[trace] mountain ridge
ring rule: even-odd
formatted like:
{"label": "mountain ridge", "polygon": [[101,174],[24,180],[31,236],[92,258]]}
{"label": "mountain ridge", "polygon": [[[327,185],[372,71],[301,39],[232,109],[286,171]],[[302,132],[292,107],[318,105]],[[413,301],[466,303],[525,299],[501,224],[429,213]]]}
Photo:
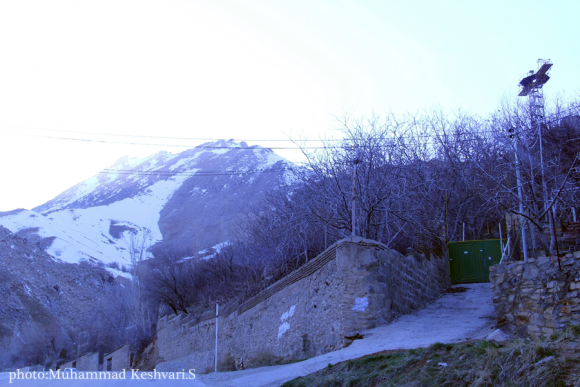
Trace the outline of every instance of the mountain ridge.
{"label": "mountain ridge", "polygon": [[145,247],[167,248],[176,247],[200,251],[226,242],[232,237],[236,221],[247,212],[247,208],[257,203],[264,191],[290,182],[292,164],[269,149],[230,140],[220,140],[203,144],[176,154],[163,151],[144,158],[121,158],[100,173],[66,190],[51,200],[31,210],[14,210],[0,214],[0,224],[14,232],[33,232],[43,239],[52,238],[46,251],[55,258],[75,263],[85,260],[95,262],[131,264],[131,251],[137,241]]}

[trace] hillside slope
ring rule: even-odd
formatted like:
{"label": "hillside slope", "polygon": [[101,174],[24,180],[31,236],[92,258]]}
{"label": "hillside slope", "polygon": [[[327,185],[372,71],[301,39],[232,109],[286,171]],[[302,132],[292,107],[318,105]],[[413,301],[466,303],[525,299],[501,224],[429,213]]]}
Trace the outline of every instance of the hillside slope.
{"label": "hillside slope", "polygon": [[106,270],[84,264],[79,265],[62,262],[51,257],[39,247],[40,241],[17,236],[0,225],[0,340],[15,333],[19,335],[23,327],[32,324],[45,328],[53,324],[58,325],[73,326],[87,318],[104,285],[114,282],[114,276]]}

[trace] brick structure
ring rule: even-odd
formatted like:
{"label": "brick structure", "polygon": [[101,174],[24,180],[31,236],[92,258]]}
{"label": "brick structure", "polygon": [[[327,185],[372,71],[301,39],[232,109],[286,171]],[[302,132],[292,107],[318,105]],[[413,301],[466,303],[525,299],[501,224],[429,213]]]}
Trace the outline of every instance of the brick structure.
{"label": "brick structure", "polygon": [[[399,316],[421,308],[439,296],[449,285],[449,268],[447,259],[437,257],[427,258],[411,250],[406,257],[377,242],[360,238],[347,238],[336,243],[314,259],[244,303],[230,307],[222,312],[219,319],[219,362],[232,361],[239,368],[256,358],[266,355],[290,360],[310,357],[338,349],[347,345],[366,329],[389,323]],[[213,370],[215,337],[215,311],[209,311],[200,316],[182,315],[160,319],[157,328],[159,353],[161,361],[157,366],[158,371],[194,369],[198,372]]]}

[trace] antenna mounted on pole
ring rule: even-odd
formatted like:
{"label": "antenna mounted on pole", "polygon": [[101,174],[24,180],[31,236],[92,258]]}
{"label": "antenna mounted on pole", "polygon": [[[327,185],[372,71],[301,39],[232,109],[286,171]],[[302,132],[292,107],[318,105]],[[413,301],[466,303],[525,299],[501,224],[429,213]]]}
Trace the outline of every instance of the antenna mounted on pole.
{"label": "antenna mounted on pole", "polygon": [[550,78],[547,74],[552,66],[553,65],[549,59],[539,59],[540,67],[536,73],[532,69],[528,75],[521,80],[519,84],[522,88],[522,89],[518,95],[521,96],[527,96],[531,92],[535,90],[541,89],[543,86]]}
{"label": "antenna mounted on pole", "polygon": [[530,111],[531,125],[531,129],[539,131],[544,118],[544,101],[542,89],[549,79],[548,73],[553,65],[549,59],[538,59],[539,68],[536,72],[530,71],[528,76],[524,77],[519,84],[522,88],[518,96],[527,96]]}
{"label": "antenna mounted on pole", "polygon": [[[529,111],[530,113],[530,128],[538,133],[540,150],[542,184],[544,193],[544,207],[546,208],[548,202],[546,181],[544,174],[544,169],[542,143],[542,125],[544,118],[544,108],[543,87],[550,78],[547,74],[553,65],[549,59],[538,59],[539,69],[535,72],[531,71],[518,83],[522,88],[518,96],[528,96]],[[510,136],[514,141],[514,149],[516,165],[516,171],[518,183],[518,188],[519,206],[520,214],[524,213],[524,205],[523,186],[521,178],[520,166],[518,158],[518,136],[514,137],[514,133],[510,129]],[[522,239],[522,248],[524,256],[524,261],[527,261],[527,254],[528,256],[525,227],[527,221],[523,215],[520,215],[520,223]],[[553,230],[553,223],[550,219],[550,230]]]}

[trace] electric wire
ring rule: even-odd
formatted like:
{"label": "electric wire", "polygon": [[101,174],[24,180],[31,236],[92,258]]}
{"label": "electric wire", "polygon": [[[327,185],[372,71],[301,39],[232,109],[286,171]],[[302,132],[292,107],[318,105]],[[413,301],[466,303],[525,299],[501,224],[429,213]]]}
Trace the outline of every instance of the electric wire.
{"label": "electric wire", "polygon": [[[84,142],[110,144],[136,145],[137,146],[175,147],[193,149],[193,148],[202,149],[221,149],[254,150],[301,150],[344,149],[343,145],[305,146],[279,146],[269,147],[247,146],[249,147],[235,146],[203,145],[183,144],[140,143],[132,142],[74,138],[28,134],[24,133],[12,133],[15,134],[33,137]],[[392,143],[372,145],[366,144],[360,144],[352,145],[352,147],[363,148],[371,148],[376,146],[387,147],[395,147],[400,146],[402,141],[409,140],[410,145],[416,145],[418,141],[422,145],[439,145],[440,141],[419,141],[418,138],[433,138],[436,136],[428,135],[419,135],[417,136],[404,136],[388,138],[382,137],[369,138],[370,140],[385,141],[392,141]],[[474,137],[461,139],[453,139],[447,143],[460,143],[472,141],[478,137]],[[342,139],[347,142],[349,141],[353,142],[359,139]],[[467,135],[467,133],[462,133],[462,135]],[[478,134],[484,134],[482,131]],[[497,132],[488,132],[493,133],[497,134]]]}
{"label": "electric wire", "polygon": [[[225,139],[213,138],[189,137],[163,136],[158,136],[134,134],[125,134],[101,132],[81,131],[72,130],[54,129],[45,128],[14,125],[3,125],[6,127],[24,129],[66,133],[83,134],[104,136],[127,137],[161,139],[183,140],[206,141],[219,141]],[[295,140],[289,139],[227,139],[229,140],[233,140],[237,142],[295,142]],[[302,139],[301,141],[309,142],[330,141],[340,141],[340,139]]]}
{"label": "electric wire", "polygon": [[[246,147],[242,146],[235,146],[180,144],[171,144],[138,142],[105,140],[35,134],[7,132],[13,134],[41,138],[95,143],[146,146],[158,146],[188,148],[211,149],[234,149],[253,150],[260,149],[283,150],[304,150],[335,149],[343,149],[344,145],[302,146],[289,146],[259,147],[255,145]],[[412,140],[416,143],[420,138],[430,138],[434,141],[420,141],[424,145],[438,145],[442,143],[438,140],[446,140],[447,143],[456,143],[469,142],[477,139],[477,135],[492,134],[500,134],[501,130],[493,129],[491,130],[478,130],[473,136],[473,133],[460,133],[461,136],[470,136],[470,138],[453,138],[450,142],[447,136],[443,137],[432,134],[424,134],[402,135],[394,137],[372,137],[371,140],[400,142],[397,144],[380,144],[380,146],[399,146],[404,139]],[[207,138],[170,137],[156,136],[134,135],[123,135],[108,133],[56,130],[39,128],[33,128],[37,130],[56,131],[85,134],[109,136],[130,137],[164,139],[187,140],[214,140]],[[288,140],[281,139],[247,140],[242,141],[261,141],[268,142],[273,141],[280,142],[284,141],[301,142],[310,142],[317,141],[321,142],[330,141],[354,142],[360,139],[352,138],[343,138],[341,139],[322,139],[318,140],[314,139]],[[578,107],[571,107],[562,111],[558,112],[557,116],[550,120],[542,119],[542,124],[547,125],[556,122],[561,121],[562,115],[578,111]],[[356,147],[364,147],[369,146],[364,144],[357,144]],[[216,141],[223,141],[223,139],[216,139]],[[455,132],[450,135],[455,136]]]}
{"label": "electric wire", "polygon": [[[134,134],[126,134],[99,132],[56,129],[45,128],[15,125],[2,125],[6,127],[55,132],[96,135],[103,136],[128,137],[142,138],[163,139],[184,140],[207,141],[222,141],[225,139],[215,138],[191,137],[167,136],[158,136]],[[288,138],[290,139],[229,139],[238,142],[290,142],[294,143],[299,142],[304,142],[347,141],[351,141],[356,139],[329,138],[325,139],[302,139],[296,140]],[[551,120],[543,120],[543,123],[551,123],[561,120],[561,115],[579,111],[578,107],[573,106],[553,114],[551,116],[558,116]],[[401,136],[404,137],[431,137],[431,134],[417,134],[413,136]],[[491,133],[496,133],[492,130],[484,132]],[[383,137],[384,140],[392,139]]]}
{"label": "electric wire", "polygon": [[175,172],[163,170],[138,171],[130,170],[124,170],[106,169],[99,172],[99,174],[131,175],[144,176],[229,176],[250,174],[273,173],[292,171],[295,169],[291,168],[283,168],[281,169],[267,169],[259,170],[237,171],[193,171],[187,172],[179,171]]}

